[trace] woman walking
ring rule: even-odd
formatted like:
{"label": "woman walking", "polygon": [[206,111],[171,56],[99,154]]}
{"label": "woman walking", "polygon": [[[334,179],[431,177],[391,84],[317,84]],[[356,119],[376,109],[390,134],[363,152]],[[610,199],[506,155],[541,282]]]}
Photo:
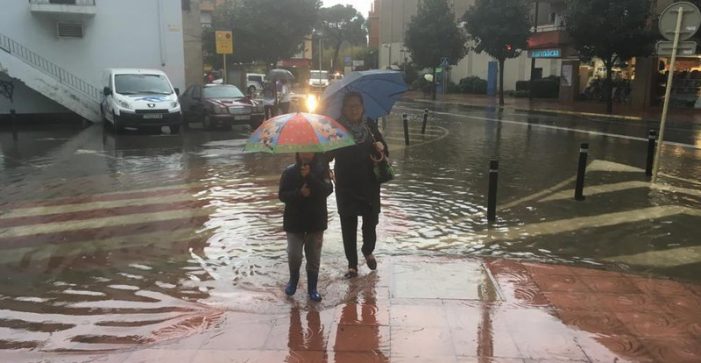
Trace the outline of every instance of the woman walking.
{"label": "woman walking", "polygon": [[373,254],[376,242],[376,227],[378,223],[380,210],[380,184],[376,179],[373,169],[377,160],[381,159],[382,154],[388,156],[387,145],[375,122],[365,118],[362,94],[352,92],[345,95],[342,108],[342,115],[339,121],[352,133],[356,144],[352,146],[334,151],[333,155],[336,159],[335,168],[337,206],[340,216],[345,255],[348,261],[348,270],[344,277],[351,278],[358,276],[357,235],[358,217],[362,217],[362,236],[363,240],[361,249],[367,265],[372,270],[376,270],[377,262]]}
{"label": "woman walking", "polygon": [[297,153],[295,164],[289,166],[282,174],[279,190],[279,199],[285,203],[283,222],[283,228],[286,232],[288,244],[287,249],[290,278],[284,292],[290,297],[295,294],[299,280],[303,250],[306,257],[307,285],[307,291],[310,299],[317,302],[323,299],[318,291],[317,286],[324,232],[327,228],[327,198],[333,191],[333,185],[330,178],[328,163],[320,154],[308,153]]}

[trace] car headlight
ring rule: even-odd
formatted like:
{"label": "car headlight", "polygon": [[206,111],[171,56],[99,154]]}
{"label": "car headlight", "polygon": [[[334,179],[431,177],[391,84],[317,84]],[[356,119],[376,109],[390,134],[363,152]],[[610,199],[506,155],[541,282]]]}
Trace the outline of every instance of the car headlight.
{"label": "car headlight", "polygon": [[317,98],[313,95],[308,95],[306,98],[306,102],[307,110],[308,112],[313,113],[316,109],[318,105],[318,103]]}
{"label": "car headlight", "polygon": [[179,104],[178,102],[171,102],[170,108],[176,108],[180,105]]}
{"label": "car headlight", "polygon": [[214,106],[213,109],[213,111],[215,114],[228,113],[228,109],[226,107],[220,106]]}
{"label": "car headlight", "polygon": [[131,105],[127,102],[122,100],[117,100],[117,104],[121,107],[127,109],[132,109]]}

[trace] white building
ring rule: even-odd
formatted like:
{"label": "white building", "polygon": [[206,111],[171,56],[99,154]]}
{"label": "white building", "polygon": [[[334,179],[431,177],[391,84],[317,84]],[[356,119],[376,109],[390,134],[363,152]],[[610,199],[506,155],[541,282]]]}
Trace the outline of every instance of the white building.
{"label": "white building", "polygon": [[161,69],[167,73],[174,86],[185,90],[185,65],[183,43],[181,0],[12,0],[3,2],[0,14],[0,81],[14,80],[14,106],[4,97],[0,96],[0,116],[9,113],[12,106],[20,114],[40,114],[72,111],[89,120],[96,121],[100,119],[98,104],[101,97],[103,69],[117,67]]}

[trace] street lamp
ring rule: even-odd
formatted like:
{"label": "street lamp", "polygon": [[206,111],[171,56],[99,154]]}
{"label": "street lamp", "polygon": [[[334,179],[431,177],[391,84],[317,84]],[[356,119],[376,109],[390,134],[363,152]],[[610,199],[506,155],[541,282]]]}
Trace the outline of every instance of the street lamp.
{"label": "street lamp", "polygon": [[322,43],[323,37],[322,39],[323,33],[322,31],[315,31],[315,35],[318,37],[319,43],[318,54],[319,64],[319,68],[318,68],[321,72],[322,68]]}
{"label": "street lamp", "polygon": [[388,63],[387,68],[390,69],[391,67],[391,55],[392,43],[387,43],[383,44],[383,47],[388,48]]}
{"label": "street lamp", "polygon": [[402,53],[403,59],[403,71],[406,75],[407,56],[406,55],[409,51],[406,47],[402,47],[400,51]]}

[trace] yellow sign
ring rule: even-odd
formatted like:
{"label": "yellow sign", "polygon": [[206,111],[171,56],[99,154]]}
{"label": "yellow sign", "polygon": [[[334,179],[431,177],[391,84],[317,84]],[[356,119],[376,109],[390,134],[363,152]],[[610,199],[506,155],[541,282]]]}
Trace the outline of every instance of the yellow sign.
{"label": "yellow sign", "polygon": [[231,31],[215,31],[216,47],[216,54],[233,54],[233,37]]}

